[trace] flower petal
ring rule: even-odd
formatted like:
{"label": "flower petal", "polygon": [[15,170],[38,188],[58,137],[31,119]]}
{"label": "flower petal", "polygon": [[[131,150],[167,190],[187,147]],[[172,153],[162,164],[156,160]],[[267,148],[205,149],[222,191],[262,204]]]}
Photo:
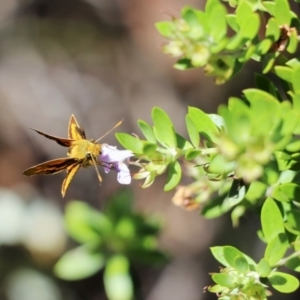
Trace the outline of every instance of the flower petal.
{"label": "flower petal", "polygon": [[123,161],[128,158],[134,156],[131,150],[118,150],[117,147],[108,145],[109,144],[103,144],[101,148],[101,153],[98,159],[102,162],[101,163],[104,168],[105,173],[109,173],[109,171],[113,169],[117,171],[117,179],[119,183],[124,184],[130,184],[131,182],[131,176],[130,171],[128,167]]}
{"label": "flower petal", "polygon": [[132,151],[128,150],[118,150],[117,147],[112,146],[105,144],[103,144],[101,149],[100,160],[108,163],[115,162],[119,162],[124,160],[128,158],[133,156],[133,155]]}
{"label": "flower petal", "polygon": [[131,176],[130,171],[128,167],[125,163],[121,162],[119,162],[117,166],[116,164],[116,169],[118,173],[117,178],[118,182],[121,184],[130,184],[131,182]]}

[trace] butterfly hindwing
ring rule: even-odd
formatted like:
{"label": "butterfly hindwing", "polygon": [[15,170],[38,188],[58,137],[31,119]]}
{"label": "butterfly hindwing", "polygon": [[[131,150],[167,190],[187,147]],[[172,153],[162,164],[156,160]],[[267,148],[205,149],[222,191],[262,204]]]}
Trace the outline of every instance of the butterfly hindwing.
{"label": "butterfly hindwing", "polygon": [[34,166],[27,169],[23,172],[23,174],[28,176],[39,175],[49,175],[58,173],[68,168],[78,162],[76,159],[72,158],[61,158],[57,159],[51,160]]}
{"label": "butterfly hindwing", "polygon": [[63,198],[69,185],[75,175],[78,171],[81,166],[81,163],[79,162],[77,162],[67,168],[67,176],[64,180],[62,186],[62,187],[61,191]]}

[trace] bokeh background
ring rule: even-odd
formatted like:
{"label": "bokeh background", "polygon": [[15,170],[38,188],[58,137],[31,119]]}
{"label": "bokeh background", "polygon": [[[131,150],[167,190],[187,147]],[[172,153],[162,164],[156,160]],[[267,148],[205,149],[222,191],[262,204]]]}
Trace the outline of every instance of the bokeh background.
{"label": "bokeh background", "polygon": [[[154,22],[178,16],[183,5],[191,5],[200,9],[204,6],[203,1],[188,0],[81,0],[1,0],[0,21],[0,282],[0,299],[15,300],[92,300],[105,299],[101,273],[82,281],[66,282],[55,278],[52,271],[53,265],[62,254],[73,245],[64,231],[63,216],[64,206],[72,199],[83,200],[101,210],[110,195],[120,188],[115,174],[106,174],[100,188],[94,168],[80,170],[71,184],[65,198],[61,198],[60,190],[64,173],[54,176],[24,177],[21,172],[30,166],[48,160],[65,156],[65,149],[30,130],[35,128],[53,135],[67,136],[67,126],[71,113],[75,115],[79,123],[84,127],[89,138],[97,138],[102,135],[121,119],[125,120],[117,132],[138,133],[136,122],[139,118],[151,122],[151,110],[155,105],[165,109],[171,117],[178,132],[185,136],[184,117],[189,105],[198,107],[207,112],[215,112],[219,104],[226,101],[230,95],[239,95],[242,88],[252,85],[253,80],[251,72],[243,71],[237,81],[221,86],[215,86],[212,78],[204,77],[202,70],[178,71],[172,68],[174,60],[161,53],[161,47],[164,42],[155,29]],[[171,201],[174,192],[163,193],[164,179],[163,175],[149,189],[141,190],[137,181],[130,186],[134,194],[136,211],[161,215],[165,223],[160,239],[160,247],[174,257],[170,263],[159,269],[141,268],[138,273],[143,299],[152,300],[177,300],[215,299],[214,295],[203,293],[203,288],[211,283],[208,272],[217,271],[219,266],[211,257],[209,246],[231,243],[249,254],[261,254],[261,245],[252,242],[260,220],[244,219],[240,228],[232,230],[228,216],[217,220],[204,220],[197,211],[188,212],[174,206]],[[104,138],[110,145],[118,145],[113,133]],[[189,181],[183,177],[183,183]],[[245,241],[245,234],[250,238]]]}

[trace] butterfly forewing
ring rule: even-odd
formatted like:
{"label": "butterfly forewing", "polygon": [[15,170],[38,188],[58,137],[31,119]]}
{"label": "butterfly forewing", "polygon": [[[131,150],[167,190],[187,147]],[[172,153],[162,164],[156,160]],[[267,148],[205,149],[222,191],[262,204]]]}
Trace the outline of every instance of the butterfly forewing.
{"label": "butterfly forewing", "polygon": [[76,120],[75,116],[73,115],[72,115],[69,122],[68,133],[68,135],[70,139],[77,140],[86,139],[85,133],[83,129],[81,128]]}
{"label": "butterfly forewing", "polygon": [[39,134],[42,135],[47,138],[55,141],[60,145],[67,147],[70,147],[72,144],[73,140],[71,139],[62,138],[53,136],[40,131],[35,129],[31,129],[33,130]]}
{"label": "butterfly forewing", "polygon": [[72,158],[61,158],[57,159],[51,160],[34,166],[24,171],[23,174],[28,176],[39,175],[49,175],[58,173],[79,162],[76,159]]}

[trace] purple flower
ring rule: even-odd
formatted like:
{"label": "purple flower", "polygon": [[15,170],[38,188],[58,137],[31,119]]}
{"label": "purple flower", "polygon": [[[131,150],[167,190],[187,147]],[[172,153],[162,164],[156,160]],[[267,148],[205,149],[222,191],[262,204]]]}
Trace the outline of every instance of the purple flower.
{"label": "purple flower", "polygon": [[117,147],[111,146],[107,144],[103,144],[101,149],[101,153],[99,157],[100,161],[103,166],[106,173],[113,169],[117,171],[117,179],[119,183],[124,184],[130,184],[131,182],[131,176],[130,171],[126,164],[123,161],[128,158],[134,156],[131,150],[117,150]]}

